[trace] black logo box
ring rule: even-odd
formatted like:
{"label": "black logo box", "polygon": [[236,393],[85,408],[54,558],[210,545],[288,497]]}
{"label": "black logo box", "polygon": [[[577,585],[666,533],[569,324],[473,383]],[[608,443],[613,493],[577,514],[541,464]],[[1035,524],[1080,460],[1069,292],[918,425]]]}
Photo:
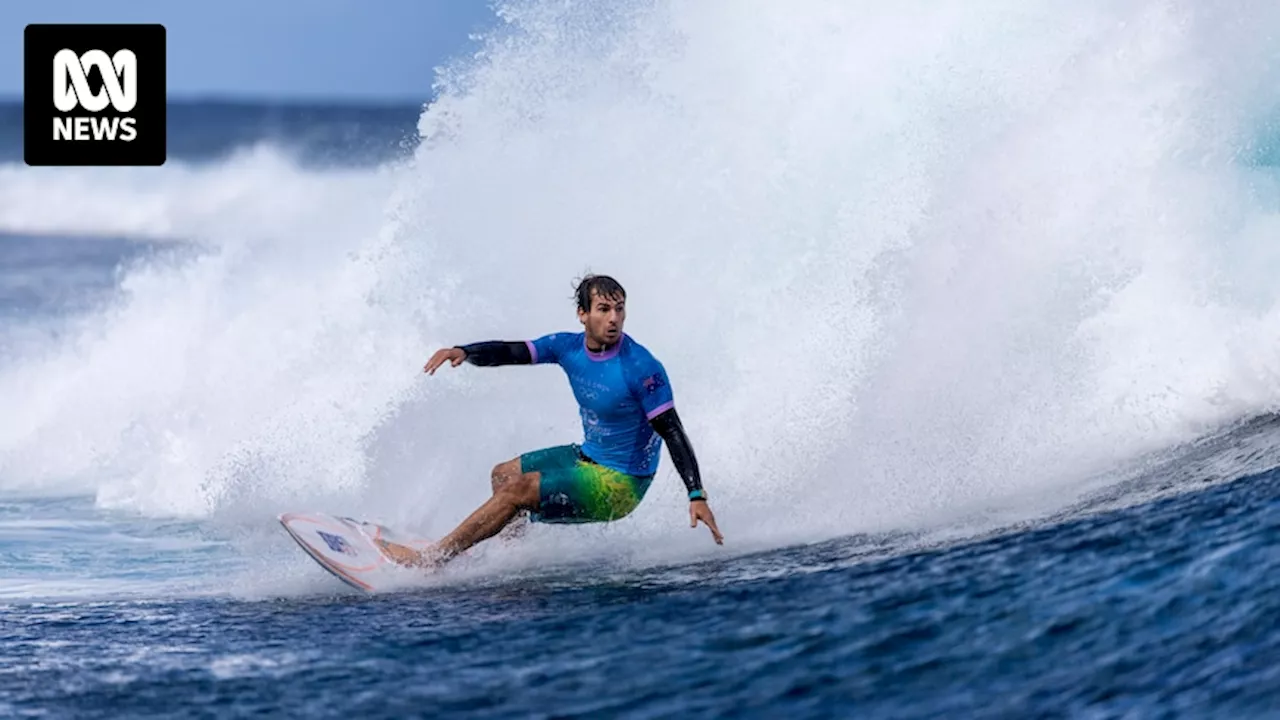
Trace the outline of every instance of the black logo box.
{"label": "black logo box", "polygon": [[[111,165],[154,166],[163,165],[166,159],[166,107],[167,103],[166,54],[166,30],[161,24],[32,24],[26,26],[24,37],[24,160],[30,166],[100,166]],[[63,49],[69,49],[80,55],[91,50],[100,50],[111,56],[125,48],[135,53],[137,67],[137,103],[131,112],[119,113],[110,105],[95,114],[78,107],[63,114],[54,105],[54,56]],[[133,140],[53,140],[55,118],[133,118],[136,136]],[[102,79],[96,70],[89,70],[89,84],[95,91],[102,87]]]}

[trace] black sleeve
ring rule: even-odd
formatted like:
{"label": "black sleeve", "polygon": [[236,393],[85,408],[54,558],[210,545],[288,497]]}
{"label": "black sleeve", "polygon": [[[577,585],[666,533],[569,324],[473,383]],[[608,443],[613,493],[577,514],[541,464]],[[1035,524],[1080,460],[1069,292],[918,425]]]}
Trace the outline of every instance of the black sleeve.
{"label": "black sleeve", "polygon": [[701,490],[702,486],[697,461],[690,443],[675,409],[671,408],[651,419],[650,424],[666,443],[674,463],[688,491]]}
{"label": "black sleeve", "polygon": [[528,347],[525,342],[485,341],[457,347],[466,353],[465,361],[478,366],[492,366],[522,364],[532,364],[532,357]]}

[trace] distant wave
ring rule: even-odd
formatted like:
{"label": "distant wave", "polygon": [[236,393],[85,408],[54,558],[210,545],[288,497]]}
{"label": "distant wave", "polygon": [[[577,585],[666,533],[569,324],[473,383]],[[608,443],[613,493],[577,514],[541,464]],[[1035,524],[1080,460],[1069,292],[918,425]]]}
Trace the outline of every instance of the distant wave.
{"label": "distant wave", "polygon": [[[418,142],[416,123],[422,104],[325,103],[171,99],[167,108],[167,155],[170,160],[185,163],[205,163],[221,161],[247,148],[268,145],[305,166],[372,166],[410,155]],[[0,102],[0,163],[21,163],[23,155],[23,104],[19,101]]]}

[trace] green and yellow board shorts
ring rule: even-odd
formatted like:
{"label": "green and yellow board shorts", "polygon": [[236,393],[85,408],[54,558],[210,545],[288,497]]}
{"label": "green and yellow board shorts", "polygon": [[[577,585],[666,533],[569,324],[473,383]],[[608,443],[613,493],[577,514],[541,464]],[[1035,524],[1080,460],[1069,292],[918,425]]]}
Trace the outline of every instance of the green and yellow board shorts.
{"label": "green and yellow board shorts", "polygon": [[596,463],[582,453],[579,445],[571,444],[533,451],[520,456],[522,473],[541,472],[539,507],[530,517],[534,522],[559,523],[607,522],[625,517],[638,506],[649,486],[653,476],[633,476]]}

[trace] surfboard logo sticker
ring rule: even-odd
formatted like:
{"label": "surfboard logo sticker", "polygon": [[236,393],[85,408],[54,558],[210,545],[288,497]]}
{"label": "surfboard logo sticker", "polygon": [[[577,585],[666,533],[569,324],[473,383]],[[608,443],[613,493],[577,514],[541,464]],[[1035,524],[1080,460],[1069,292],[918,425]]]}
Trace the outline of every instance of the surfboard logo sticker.
{"label": "surfboard logo sticker", "polygon": [[321,530],[315,531],[332,551],[352,556],[358,555],[355,549],[341,536],[328,533]]}

